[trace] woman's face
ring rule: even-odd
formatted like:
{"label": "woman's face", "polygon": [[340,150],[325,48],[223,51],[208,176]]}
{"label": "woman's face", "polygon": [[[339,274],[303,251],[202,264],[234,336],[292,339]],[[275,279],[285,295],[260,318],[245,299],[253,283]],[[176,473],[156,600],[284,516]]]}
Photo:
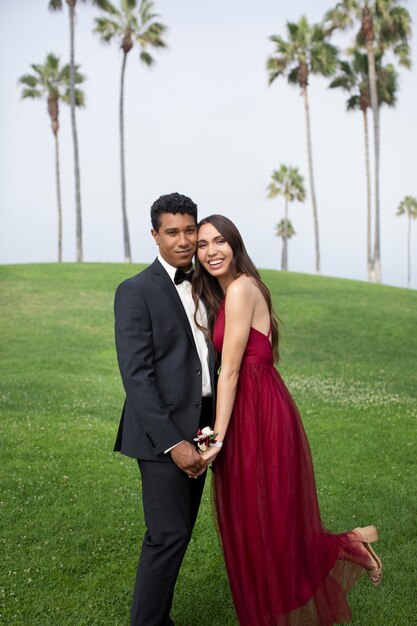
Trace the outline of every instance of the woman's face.
{"label": "woman's face", "polygon": [[232,271],[233,253],[232,249],[223,236],[212,224],[206,223],[201,226],[198,231],[197,252],[197,258],[204,268],[207,271],[213,276],[217,278],[226,278],[232,275]]}

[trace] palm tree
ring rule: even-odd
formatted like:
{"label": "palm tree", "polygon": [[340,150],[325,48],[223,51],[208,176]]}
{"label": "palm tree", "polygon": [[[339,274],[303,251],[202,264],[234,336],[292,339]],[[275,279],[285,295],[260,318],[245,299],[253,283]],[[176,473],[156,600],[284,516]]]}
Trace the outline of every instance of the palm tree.
{"label": "palm tree", "polygon": [[276,236],[281,237],[282,239],[281,269],[282,270],[288,270],[288,260],[287,241],[293,237],[296,233],[289,219],[284,218],[276,225]]}
{"label": "palm tree", "polygon": [[153,0],[142,0],[139,7],[136,0],[121,0],[120,10],[107,1],[105,8],[110,17],[96,18],[96,27],[93,32],[98,33],[103,41],[108,43],[115,39],[120,43],[123,54],[121,73],[119,113],[120,143],[121,175],[122,211],[125,261],[132,262],[126,203],[125,162],[124,135],[124,82],[127,56],[136,42],[141,50],[139,58],[146,65],[151,67],[154,63],[154,59],[148,51],[148,48],[162,48],[166,47],[163,37],[167,27],[156,21],[157,14],[153,13]]}
{"label": "palm tree", "polygon": [[[373,280],[372,239],[372,229],[371,182],[369,152],[369,139],[367,111],[371,106],[369,88],[368,57],[366,53],[362,53],[356,46],[348,51],[353,61],[345,60],[339,62],[339,73],[330,84],[330,88],[341,88],[351,94],[347,102],[347,111],[362,110],[364,125],[365,161],[367,199],[367,262],[368,280]],[[395,106],[398,87],[398,76],[393,64],[381,68],[381,55],[378,55],[377,64],[377,86],[379,107],[385,104],[389,106]]]}
{"label": "palm tree", "polygon": [[[75,77],[76,72],[74,44],[75,32],[74,21],[75,23],[75,9],[77,0],[66,0],[69,11],[70,35],[70,62],[69,66],[70,70],[70,91],[69,89],[70,97],[71,119],[74,155],[75,185],[76,211],[76,256],[77,262],[82,262],[83,258],[82,227],[82,212],[81,205],[80,176],[77,129],[75,112],[76,104],[76,90],[75,86],[76,82]],[[52,11],[61,11],[63,8],[64,0],[49,0],[49,9]],[[99,6],[105,5],[106,0],[90,0],[92,4]],[[80,0],[85,3],[88,0]]]}
{"label": "palm tree", "polygon": [[274,34],[270,38],[276,45],[275,53],[268,58],[267,69],[269,73],[269,84],[273,83],[278,76],[286,76],[289,83],[293,85],[299,85],[304,101],[307,137],[307,145],[310,185],[313,213],[315,240],[316,272],[320,273],[320,255],[318,214],[314,181],[310,119],[308,95],[309,74],[316,74],[331,76],[337,68],[337,48],[327,42],[325,32],[320,25],[310,25],[305,17],[301,17],[298,23],[287,23],[287,40],[280,36]]}
{"label": "palm tree", "polygon": [[410,286],[411,271],[410,268],[411,265],[410,258],[411,226],[411,219],[417,219],[417,198],[413,196],[406,196],[402,201],[398,207],[396,215],[398,216],[403,215],[407,215],[408,219],[408,225],[407,248],[407,283],[408,289]]}
{"label": "palm tree", "polygon": [[[47,98],[48,111],[51,121],[51,126],[55,141],[55,164],[58,219],[58,261],[62,262],[62,211],[60,179],[59,140],[58,136],[59,126],[59,101],[69,104],[70,98],[69,91],[70,69],[68,64],[61,68],[59,57],[49,53],[44,64],[31,64],[34,74],[26,74],[19,78],[19,82],[23,87],[21,97],[36,99]],[[75,100],[76,106],[84,106],[84,95],[82,90],[75,88]],[[76,65],[74,78],[76,86],[86,79],[78,70]]]}
{"label": "palm tree", "polygon": [[408,39],[411,34],[411,16],[400,0],[342,0],[325,15],[325,34],[331,34],[336,28],[345,29],[359,22],[360,29],[357,35],[357,44],[365,46],[368,57],[370,98],[373,115],[374,138],[375,196],[375,224],[374,247],[372,262],[373,280],[381,282],[380,212],[380,182],[379,178],[380,152],[380,130],[377,79],[376,58],[378,51],[382,56],[389,48],[399,60],[399,64],[407,67],[411,67],[410,53]]}
{"label": "palm tree", "polygon": [[304,202],[306,196],[303,177],[296,168],[282,164],[279,170],[274,170],[271,177],[272,181],[268,187],[268,198],[271,199],[279,195],[283,195],[285,200],[285,211],[283,223],[284,228],[282,236],[283,240],[282,259],[281,270],[288,270],[288,264],[287,241],[289,237],[287,236],[286,227],[289,223],[288,216],[288,208],[289,202],[293,202],[296,200],[300,202]]}

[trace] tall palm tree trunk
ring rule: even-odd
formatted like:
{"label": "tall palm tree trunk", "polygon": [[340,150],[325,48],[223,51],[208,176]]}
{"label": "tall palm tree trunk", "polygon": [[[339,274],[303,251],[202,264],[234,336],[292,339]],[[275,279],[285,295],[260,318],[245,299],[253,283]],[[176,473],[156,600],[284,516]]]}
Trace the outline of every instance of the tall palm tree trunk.
{"label": "tall palm tree trunk", "polygon": [[368,280],[372,281],[372,248],[371,239],[372,222],[371,187],[370,165],[369,152],[369,137],[368,126],[367,109],[363,109],[364,129],[365,153],[366,184],[367,196],[367,268]]}
{"label": "tall palm tree trunk", "polygon": [[120,148],[121,170],[121,182],[122,204],[123,233],[124,241],[124,250],[125,262],[132,262],[127,212],[126,205],[126,193],[125,170],[124,143],[124,81],[127,56],[127,52],[124,52],[123,57],[121,76],[120,97],[119,123],[120,125]]}
{"label": "tall palm tree trunk", "polygon": [[381,259],[380,236],[380,185],[379,180],[380,148],[379,125],[379,106],[378,102],[374,51],[371,45],[368,50],[369,75],[370,85],[371,101],[373,116],[374,138],[374,155],[375,183],[375,208],[374,241],[373,264],[373,279],[380,284],[381,280]]}
{"label": "tall palm tree trunk", "polygon": [[407,256],[407,285],[408,289],[410,287],[411,271],[410,247],[411,237],[411,215],[408,215],[408,235]]}
{"label": "tall palm tree trunk", "polygon": [[55,162],[56,184],[57,199],[58,219],[58,262],[62,262],[62,205],[61,198],[60,175],[59,145],[58,138],[58,132],[54,132],[55,144]]}
{"label": "tall palm tree trunk", "polygon": [[374,137],[375,200],[375,221],[374,248],[372,264],[372,279],[376,282],[381,282],[381,257],[380,234],[380,201],[379,186],[380,143],[379,124],[379,109],[377,89],[377,82],[375,62],[375,54],[373,42],[373,22],[371,10],[369,8],[367,0],[365,0],[365,6],[362,15],[362,27],[365,37],[368,59],[369,84],[373,117]]}
{"label": "tall palm tree trunk", "polygon": [[80,176],[79,161],[78,144],[75,109],[75,76],[74,43],[74,34],[75,0],[67,0],[69,8],[70,28],[70,105],[74,155],[75,185],[76,209],[76,258],[77,262],[83,262],[82,228],[81,198],[80,189]]}
{"label": "tall palm tree trunk", "polygon": [[306,86],[302,86],[302,95],[304,96],[304,100],[306,123],[307,144],[310,186],[312,202],[314,226],[315,246],[315,265],[316,273],[320,273],[320,258],[319,235],[319,230],[318,215],[316,199],[314,179],[313,166],[312,150],[311,131],[310,118],[308,96]]}
{"label": "tall palm tree trunk", "polygon": [[284,261],[282,269],[286,271],[288,270],[288,200],[286,196],[285,199],[285,218],[284,227],[283,250],[283,257]]}

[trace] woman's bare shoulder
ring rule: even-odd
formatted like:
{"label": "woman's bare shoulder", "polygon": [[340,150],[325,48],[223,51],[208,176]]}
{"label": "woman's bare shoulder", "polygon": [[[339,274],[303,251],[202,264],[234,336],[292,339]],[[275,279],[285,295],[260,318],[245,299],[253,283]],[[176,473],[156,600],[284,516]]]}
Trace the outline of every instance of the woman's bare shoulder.
{"label": "woman's bare shoulder", "polygon": [[227,291],[227,296],[226,300],[242,300],[242,299],[247,301],[256,298],[259,289],[252,277],[243,274],[238,277],[228,286]]}

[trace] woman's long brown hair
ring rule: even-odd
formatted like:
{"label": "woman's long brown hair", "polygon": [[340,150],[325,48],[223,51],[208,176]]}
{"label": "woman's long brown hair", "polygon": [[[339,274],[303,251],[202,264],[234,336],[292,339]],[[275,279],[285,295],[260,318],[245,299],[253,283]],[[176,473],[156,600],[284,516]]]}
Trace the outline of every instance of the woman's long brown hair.
{"label": "woman's long brown hair", "polygon": [[[233,252],[232,271],[234,279],[243,274],[253,278],[256,282],[267,303],[271,321],[271,340],[275,362],[279,361],[279,336],[278,321],[273,309],[270,292],[261,279],[259,273],[247,252],[239,231],[232,221],[224,216],[215,214],[201,220],[198,225],[198,229],[205,224],[212,224],[224,238],[230,246]],[[198,300],[202,300],[207,310],[209,335],[211,336],[217,313],[224,298],[223,292],[217,279],[210,274],[203,268],[196,255],[195,268],[192,284],[193,297],[197,307]]]}

